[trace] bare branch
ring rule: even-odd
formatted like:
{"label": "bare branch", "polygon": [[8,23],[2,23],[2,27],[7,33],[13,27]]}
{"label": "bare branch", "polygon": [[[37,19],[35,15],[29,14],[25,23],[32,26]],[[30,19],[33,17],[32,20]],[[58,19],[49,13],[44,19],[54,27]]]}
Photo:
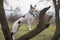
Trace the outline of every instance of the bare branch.
{"label": "bare branch", "polygon": [[50,7],[43,9],[40,13],[39,19],[39,23],[34,30],[31,31],[17,39],[18,40],[28,40],[34,37],[40,33],[46,28],[48,28],[46,27],[50,25],[45,25],[44,27],[44,17],[45,13]]}
{"label": "bare branch", "polygon": [[3,0],[0,0],[0,22],[2,26],[2,30],[5,38],[5,40],[12,40],[12,39],[9,28],[8,27],[8,22],[7,24],[5,13],[3,7]]}

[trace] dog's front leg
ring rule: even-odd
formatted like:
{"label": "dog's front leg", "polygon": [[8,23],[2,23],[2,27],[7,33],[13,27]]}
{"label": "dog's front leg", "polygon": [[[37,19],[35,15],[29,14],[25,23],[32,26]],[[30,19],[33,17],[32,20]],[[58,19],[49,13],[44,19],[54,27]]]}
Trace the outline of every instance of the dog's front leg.
{"label": "dog's front leg", "polygon": [[29,20],[28,19],[27,24],[28,30],[31,31],[32,30],[31,25],[31,21]]}

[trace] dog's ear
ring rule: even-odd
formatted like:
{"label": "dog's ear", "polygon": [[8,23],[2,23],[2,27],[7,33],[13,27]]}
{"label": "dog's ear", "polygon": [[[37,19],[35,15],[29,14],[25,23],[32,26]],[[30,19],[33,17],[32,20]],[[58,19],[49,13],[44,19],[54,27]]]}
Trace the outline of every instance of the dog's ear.
{"label": "dog's ear", "polygon": [[34,8],[32,7],[34,6],[30,5],[30,9]]}
{"label": "dog's ear", "polygon": [[33,6],[36,7],[36,5]]}

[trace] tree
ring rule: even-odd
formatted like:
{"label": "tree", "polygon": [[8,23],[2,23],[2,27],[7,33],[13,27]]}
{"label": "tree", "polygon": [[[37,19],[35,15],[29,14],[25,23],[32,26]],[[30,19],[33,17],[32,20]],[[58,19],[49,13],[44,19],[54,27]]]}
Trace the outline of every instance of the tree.
{"label": "tree", "polygon": [[[31,31],[17,39],[18,40],[28,40],[34,37],[38,34],[42,32],[42,31],[48,27],[49,27],[50,24],[48,23],[48,25],[46,24],[44,24],[44,18],[45,12],[51,7],[49,7],[44,9],[40,12],[39,17],[39,23],[34,30]],[[51,17],[48,19],[48,22],[49,22]],[[41,17],[42,17],[42,18],[41,19]]]}
{"label": "tree", "polygon": [[[48,7],[44,9],[40,12],[39,19],[39,23],[35,29],[20,37],[18,40],[28,40],[33,37],[40,33],[45,29],[48,27],[49,27],[50,23],[49,25],[49,22],[51,17],[50,16],[47,22],[48,22],[46,25],[44,22],[44,18],[45,12],[51,7]],[[0,22],[2,26],[2,30],[4,34],[5,40],[12,40],[12,39],[9,28],[8,29],[8,25],[6,19],[5,13],[3,7],[3,0],[1,0],[0,3]],[[42,18],[41,19],[41,17],[42,17]]]}
{"label": "tree", "polygon": [[56,4],[56,0],[53,0],[55,8],[55,15],[56,21],[55,19],[56,23],[56,30],[52,40],[58,40],[60,35],[60,26],[59,15],[59,7],[60,3],[59,5],[59,0],[58,0],[58,4]]}
{"label": "tree", "polygon": [[3,7],[3,0],[0,0],[0,22],[2,26],[2,30],[5,38],[5,40],[12,40],[12,39],[9,28],[8,29],[8,25],[6,19],[5,13]]}

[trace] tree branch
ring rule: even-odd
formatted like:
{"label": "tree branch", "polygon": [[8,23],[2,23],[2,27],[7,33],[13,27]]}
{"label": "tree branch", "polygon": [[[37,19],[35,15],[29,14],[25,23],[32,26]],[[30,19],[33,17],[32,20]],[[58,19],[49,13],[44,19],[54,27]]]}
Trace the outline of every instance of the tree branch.
{"label": "tree branch", "polygon": [[[55,7],[55,17],[56,18],[55,21],[56,21],[56,30],[55,33],[53,37],[52,40],[58,40],[60,35],[59,6],[60,5],[58,1],[58,4],[56,4],[56,0],[53,0],[54,6]],[[59,4],[59,5],[58,5]]]}
{"label": "tree branch", "polygon": [[2,26],[2,30],[5,38],[5,40],[12,40],[12,39],[9,28],[8,29],[8,24],[6,19],[5,12],[3,6],[3,0],[0,0],[0,22]]}
{"label": "tree branch", "polygon": [[17,39],[18,40],[28,40],[34,37],[40,33],[46,28],[48,28],[46,27],[50,25],[45,25],[44,27],[44,18],[45,12],[51,7],[49,7],[44,9],[40,12],[39,19],[39,23],[34,30],[31,31]]}

